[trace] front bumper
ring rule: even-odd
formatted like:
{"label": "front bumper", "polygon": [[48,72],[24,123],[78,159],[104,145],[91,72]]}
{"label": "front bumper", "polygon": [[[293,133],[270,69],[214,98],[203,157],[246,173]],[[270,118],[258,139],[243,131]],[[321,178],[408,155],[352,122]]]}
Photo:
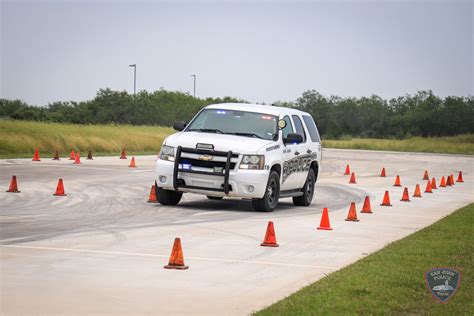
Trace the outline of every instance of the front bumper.
{"label": "front bumper", "polygon": [[[180,150],[178,148],[174,162],[158,159],[156,163],[156,178],[157,186],[164,189],[201,194],[212,196],[225,196],[254,199],[263,197],[268,178],[268,170],[250,170],[238,169],[237,163],[234,169],[230,169],[227,165],[221,174],[211,174],[204,172],[194,172],[187,170],[183,170],[179,165]],[[230,161],[229,155],[226,161]]]}

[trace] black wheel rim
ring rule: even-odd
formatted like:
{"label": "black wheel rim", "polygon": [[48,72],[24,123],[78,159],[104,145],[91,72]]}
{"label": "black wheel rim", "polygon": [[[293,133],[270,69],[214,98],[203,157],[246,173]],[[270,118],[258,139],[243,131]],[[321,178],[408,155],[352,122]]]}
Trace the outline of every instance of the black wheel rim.
{"label": "black wheel rim", "polygon": [[275,180],[276,179],[271,179],[268,184],[267,189],[267,200],[270,207],[274,207],[277,201],[277,184]]}

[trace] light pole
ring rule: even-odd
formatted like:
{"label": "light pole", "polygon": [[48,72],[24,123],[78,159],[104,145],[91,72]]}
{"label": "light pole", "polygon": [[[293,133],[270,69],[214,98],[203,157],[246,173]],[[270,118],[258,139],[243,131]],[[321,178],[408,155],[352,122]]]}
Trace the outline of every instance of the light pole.
{"label": "light pole", "polygon": [[129,67],[133,67],[134,69],[134,95],[136,95],[136,64],[131,64],[133,65],[129,65]]}
{"label": "light pole", "polygon": [[195,99],[196,96],[196,74],[194,74],[189,76],[193,77],[194,82],[193,89],[193,95]]}

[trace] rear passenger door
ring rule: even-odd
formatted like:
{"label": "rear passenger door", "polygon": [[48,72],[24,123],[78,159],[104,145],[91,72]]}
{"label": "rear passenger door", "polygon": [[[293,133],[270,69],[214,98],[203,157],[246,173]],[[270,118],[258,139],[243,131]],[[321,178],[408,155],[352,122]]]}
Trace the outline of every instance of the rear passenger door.
{"label": "rear passenger door", "polygon": [[303,115],[303,119],[309,134],[310,142],[310,148],[313,152],[316,151],[318,160],[319,159],[321,159],[322,152],[322,148],[320,136],[316,125],[313,119],[310,115]]}

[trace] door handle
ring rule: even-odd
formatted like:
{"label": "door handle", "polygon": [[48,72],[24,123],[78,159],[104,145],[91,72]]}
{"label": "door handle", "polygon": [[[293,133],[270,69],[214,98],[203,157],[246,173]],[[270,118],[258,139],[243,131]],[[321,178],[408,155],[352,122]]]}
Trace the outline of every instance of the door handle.
{"label": "door handle", "polygon": [[312,150],[308,149],[307,152],[307,154],[311,154],[312,152]]}
{"label": "door handle", "polygon": [[301,154],[297,151],[296,150],[294,154],[296,155],[300,155]]}

